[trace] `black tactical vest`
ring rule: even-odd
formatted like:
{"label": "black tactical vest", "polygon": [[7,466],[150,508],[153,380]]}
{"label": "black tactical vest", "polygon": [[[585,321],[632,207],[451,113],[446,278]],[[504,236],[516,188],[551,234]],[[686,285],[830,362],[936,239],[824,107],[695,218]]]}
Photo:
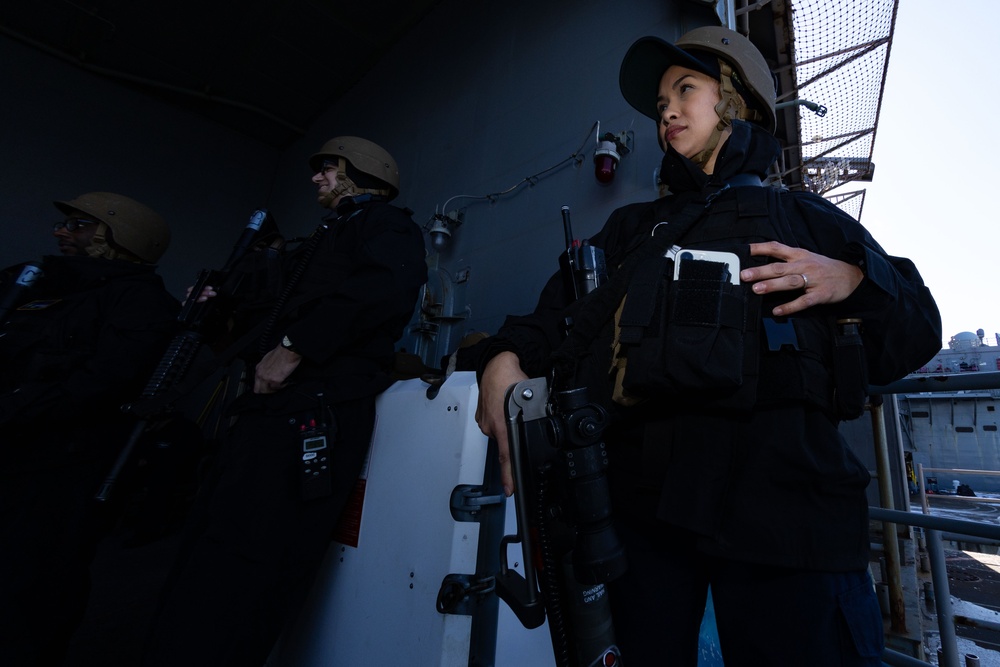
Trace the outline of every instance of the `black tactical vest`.
{"label": "black tactical vest", "polygon": [[[864,402],[863,364],[859,336],[840,335],[836,319],[826,307],[816,307],[790,318],[774,318],[770,313],[774,306],[794,298],[792,291],[761,298],[746,285],[730,279],[740,269],[763,264],[770,259],[750,256],[748,244],[773,240],[792,246],[800,246],[784,214],[782,198],[795,195],[768,187],[736,187],[719,197],[678,243],[684,250],[730,252],[739,259],[739,269],[710,260],[686,264],[697,251],[682,261],[680,275],[675,276],[676,257],[655,256],[641,261],[634,269],[624,301],[616,315],[617,359],[615,401],[627,405],[650,399],[668,402],[673,408],[714,408],[738,412],[791,402],[811,403],[837,419],[859,416]],[[841,377],[856,386],[837,388],[835,379]],[[843,373],[836,365],[858,365]],[[846,346],[850,354],[836,354],[837,348]]]}

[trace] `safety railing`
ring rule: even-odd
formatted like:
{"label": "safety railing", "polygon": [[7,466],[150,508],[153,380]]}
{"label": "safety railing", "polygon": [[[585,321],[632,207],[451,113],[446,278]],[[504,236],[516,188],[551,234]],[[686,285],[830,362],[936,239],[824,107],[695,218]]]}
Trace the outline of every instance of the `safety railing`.
{"label": "safety railing", "polygon": [[[876,465],[881,507],[870,507],[870,518],[883,522],[883,538],[889,594],[890,630],[905,631],[905,609],[902,586],[897,524],[922,528],[925,537],[941,646],[938,652],[938,664],[942,667],[961,667],[956,631],[956,622],[1000,631],[1000,624],[956,616],[953,609],[944,553],[942,532],[946,531],[949,538],[964,536],[991,541],[1000,541],[1000,525],[930,515],[925,500],[921,500],[925,513],[918,514],[896,510],[893,506],[892,474],[889,464],[889,451],[885,428],[882,396],[886,394],[963,391],[1000,388],[1000,372],[984,372],[975,374],[910,376],[890,385],[870,388],[870,409],[875,443]],[[882,659],[885,664],[904,667],[927,667],[932,664],[888,648],[883,652]],[[965,654],[965,667],[977,667],[980,661],[975,655]],[[921,469],[920,476],[922,488],[923,473]]]}
{"label": "safety railing", "polygon": [[[943,545],[942,530],[957,535],[969,536],[1000,541],[1000,526],[964,520],[871,507],[870,518],[893,524],[903,524],[922,528],[926,541],[934,595],[934,600],[941,641],[941,650],[938,664],[944,667],[961,667],[955,629],[957,620],[1000,631],[1000,625],[980,620],[976,621],[955,616],[952,605]],[[930,664],[887,648],[883,654],[883,661],[890,665],[915,665],[926,666]]]}
{"label": "safety railing", "polygon": [[918,489],[921,506],[925,514],[929,513],[930,501],[931,496],[939,497],[950,501],[992,504],[1000,504],[1000,498],[986,498],[974,496],[965,496],[954,493],[941,494],[936,492],[929,492],[926,487],[927,472],[950,473],[954,476],[961,475],[971,475],[975,477],[1000,477],[1000,471],[993,471],[973,469],[941,468],[925,467],[921,464],[917,464],[916,474],[918,479]]}

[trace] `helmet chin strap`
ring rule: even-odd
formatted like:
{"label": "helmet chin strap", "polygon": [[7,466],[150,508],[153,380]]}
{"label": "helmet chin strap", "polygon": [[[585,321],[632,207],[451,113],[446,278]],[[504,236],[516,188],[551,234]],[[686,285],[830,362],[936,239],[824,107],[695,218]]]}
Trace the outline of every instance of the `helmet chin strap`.
{"label": "helmet chin strap", "polygon": [[85,249],[89,257],[113,259],[114,249],[106,242],[107,226],[104,222],[100,222],[92,238],[90,243]]}
{"label": "helmet chin strap", "polygon": [[764,118],[760,113],[753,109],[748,108],[743,98],[735,88],[733,78],[740,78],[733,70],[732,66],[723,59],[719,59],[720,73],[720,100],[715,106],[719,121],[710,136],[705,149],[693,157],[692,161],[704,168],[714,152],[726,127],[731,126],[733,119],[761,122]]}
{"label": "helmet chin strap", "polygon": [[359,188],[346,173],[346,159],[337,155],[337,178],[338,184],[334,189],[320,198],[320,205],[326,208],[331,208],[333,203],[343,196],[356,196],[362,194],[372,194],[388,197],[390,193],[390,189]]}
{"label": "helmet chin strap", "polygon": [[116,248],[109,244],[107,240],[107,235],[108,227],[105,222],[100,222],[90,243],[85,249],[88,256],[96,258],[113,259],[119,259],[143,264],[142,260],[121,248]]}
{"label": "helmet chin strap", "polygon": [[724,122],[720,121],[713,130],[706,145],[706,148],[692,157],[691,160],[700,167],[704,169],[719,143],[722,135],[722,129],[728,125]]}

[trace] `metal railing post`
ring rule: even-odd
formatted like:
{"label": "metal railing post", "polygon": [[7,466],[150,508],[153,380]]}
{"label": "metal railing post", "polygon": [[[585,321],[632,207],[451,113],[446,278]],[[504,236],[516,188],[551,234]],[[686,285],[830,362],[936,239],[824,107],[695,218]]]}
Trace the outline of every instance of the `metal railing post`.
{"label": "metal railing post", "polygon": [[929,502],[927,498],[925,476],[923,464],[919,463],[917,465],[917,470],[919,485],[919,492],[922,511],[925,514],[930,514]]}
{"label": "metal railing post", "polygon": [[925,532],[931,567],[931,571],[941,642],[941,667],[960,667],[959,661],[957,639],[946,566],[944,550],[940,533],[937,529],[925,528]]}
{"label": "metal railing post", "polygon": [[[906,633],[906,616],[901,577],[901,562],[896,523],[889,521],[883,521],[883,546],[886,562],[886,572],[888,577],[890,626],[892,631],[901,634]],[[876,467],[880,499],[880,503],[883,508],[891,510],[895,509],[892,493],[892,477],[888,453],[888,448],[883,409],[883,400],[881,395],[869,396],[869,403],[875,447]]]}

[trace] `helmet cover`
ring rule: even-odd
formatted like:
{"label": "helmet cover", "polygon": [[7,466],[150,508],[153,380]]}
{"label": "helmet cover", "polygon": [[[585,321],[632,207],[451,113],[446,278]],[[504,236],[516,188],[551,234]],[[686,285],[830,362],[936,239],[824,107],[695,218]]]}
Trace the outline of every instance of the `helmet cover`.
{"label": "helmet cover", "polygon": [[343,158],[354,169],[375,179],[386,187],[363,189],[359,187],[358,192],[368,192],[385,195],[390,201],[399,194],[399,174],[396,162],[388,152],[375,143],[359,137],[343,136],[333,138],[325,143],[320,151],[311,156],[309,164],[314,173],[320,171],[325,161],[338,163],[338,158]]}
{"label": "helmet cover", "polygon": [[162,256],[170,242],[170,230],[163,218],[150,208],[126,196],[108,192],[90,192],[67,201],[53,201],[54,205],[66,216],[77,212],[87,215],[104,224],[112,233],[108,244],[100,231],[94,236],[95,255],[111,258],[118,256],[114,249],[118,248],[146,263],[154,263]]}
{"label": "helmet cover", "polygon": [[623,96],[630,105],[644,115],[659,122],[660,116],[657,110],[656,93],[663,74],[670,66],[680,66],[720,79],[720,64],[710,62],[712,55],[732,66],[723,70],[731,70],[732,83],[750,107],[758,112],[761,117],[752,119],[773,133],[776,126],[775,104],[776,96],[773,77],[763,55],[745,36],[730,29],[714,26],[704,26],[685,33],[672,44],[657,37],[646,36],[632,44],[622,61],[619,83]]}

